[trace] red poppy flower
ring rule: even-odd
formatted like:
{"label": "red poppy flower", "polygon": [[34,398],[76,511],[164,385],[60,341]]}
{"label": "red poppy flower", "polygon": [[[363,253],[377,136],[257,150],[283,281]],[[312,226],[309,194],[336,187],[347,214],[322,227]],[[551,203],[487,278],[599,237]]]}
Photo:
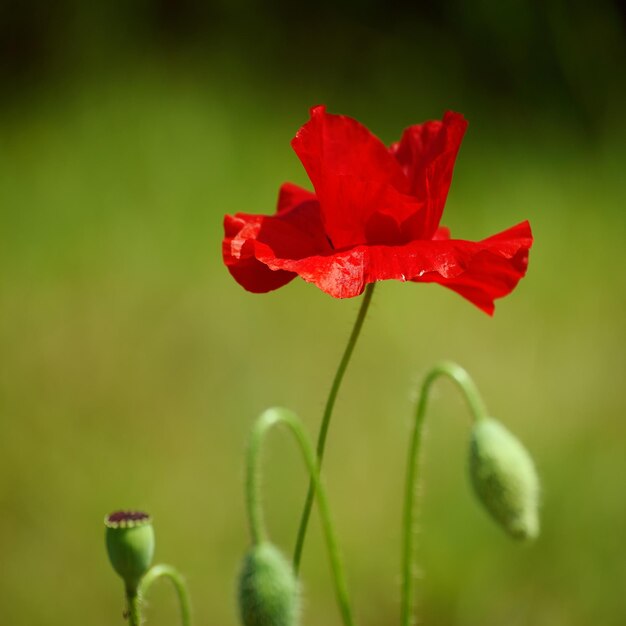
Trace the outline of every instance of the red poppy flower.
{"label": "red poppy flower", "polygon": [[495,299],[509,294],[526,271],[532,236],[529,223],[523,222],[489,238],[474,242],[450,238],[448,229],[439,226],[448,191],[455,160],[467,123],[459,113],[447,112],[441,121],[431,121],[407,128],[399,141],[388,148],[362,125],[349,117],[328,114],[322,105],[311,109],[311,119],[296,133],[292,146],[310,177],[315,194],[287,182],[280,188],[277,213],[272,216],[241,214],[225,217],[224,262],[235,279],[248,291],[260,293],[277,289],[299,275],[335,298],[353,297],[362,293],[366,284],[389,279],[419,282],[435,282],[453,290],[489,314],[493,313]]}

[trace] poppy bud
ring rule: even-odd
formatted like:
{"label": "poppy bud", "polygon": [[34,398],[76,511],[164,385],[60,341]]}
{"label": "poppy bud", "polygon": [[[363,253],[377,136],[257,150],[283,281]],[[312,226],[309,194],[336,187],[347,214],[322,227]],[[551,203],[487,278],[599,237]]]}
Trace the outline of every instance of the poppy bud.
{"label": "poppy bud", "polygon": [[106,535],[106,545],[109,558],[114,570],[122,577],[128,590],[136,590],[140,580],[149,568],[152,561],[154,550],[154,534],[151,517],[147,513],[131,511],[117,511],[105,517]]}
{"label": "poppy bud", "polygon": [[252,547],[245,556],[239,579],[239,604],[242,623],[246,626],[294,626],[298,623],[299,611],[299,585],[290,564],[276,547],[269,543],[263,542]]}
{"label": "poppy bud", "polygon": [[472,482],[477,495],[492,517],[513,537],[521,540],[537,538],[539,532],[539,522],[538,515],[540,487],[538,477],[531,456],[524,447],[504,426],[494,419],[486,418],[478,421],[474,427],[471,440],[469,469]]}

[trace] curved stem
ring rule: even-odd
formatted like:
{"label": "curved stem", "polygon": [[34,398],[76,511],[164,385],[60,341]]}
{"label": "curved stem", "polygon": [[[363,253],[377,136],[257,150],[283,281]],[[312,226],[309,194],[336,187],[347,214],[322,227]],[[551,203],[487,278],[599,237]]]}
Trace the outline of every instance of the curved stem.
{"label": "curved stem", "polygon": [[267,427],[262,418],[268,413],[266,411],[256,422],[250,437],[246,458],[246,475],[245,484],[247,513],[252,543],[256,545],[267,541],[268,536],[264,521],[263,508],[260,496],[259,477],[260,479],[259,462],[260,450],[264,434]]}
{"label": "curved stem", "polygon": [[128,619],[129,626],[141,626],[141,616],[140,597],[137,589],[131,589],[127,587],[126,590],[127,606],[126,615]]}
{"label": "curved stem", "polygon": [[486,408],[475,384],[466,371],[454,363],[444,362],[433,368],[427,375],[422,384],[416,410],[414,427],[409,448],[404,501],[403,526],[401,622],[402,626],[410,626],[414,605],[414,581],[412,572],[415,506],[415,499],[418,474],[418,459],[420,451],[422,430],[429,393],[434,381],[441,376],[446,376],[456,383],[465,397],[473,419],[477,421],[486,417]]}
{"label": "curved stem", "polygon": [[335,590],[343,622],[347,626],[354,625],[344,573],[334,529],[332,524],[326,490],[320,478],[319,465],[311,444],[296,415],[287,409],[273,408],[264,412],[257,421],[254,427],[247,454],[246,501],[253,543],[257,544],[267,540],[267,532],[264,524],[259,491],[259,455],[262,441],[265,434],[272,426],[282,423],[288,426],[298,443],[308,469],[315,494],[317,498],[319,511],[330,560]]}
{"label": "curved stem", "polygon": [[160,564],[154,566],[145,574],[140,583],[139,590],[140,597],[144,597],[153,583],[160,577],[165,577],[171,580],[177,593],[179,600],[182,626],[191,626],[191,611],[189,594],[183,578],[180,574],[174,567],[164,564]]}
{"label": "curved stem", "polygon": [[[326,403],[319,432],[316,450],[319,468],[321,468],[329,425],[337,395],[343,378],[359,336],[370,304],[374,289],[376,283],[371,283],[366,288],[362,302],[351,334],[335,375]],[[293,558],[293,565],[295,573],[299,571],[305,539],[313,501],[315,488],[312,480],[309,487],[300,522]]]}

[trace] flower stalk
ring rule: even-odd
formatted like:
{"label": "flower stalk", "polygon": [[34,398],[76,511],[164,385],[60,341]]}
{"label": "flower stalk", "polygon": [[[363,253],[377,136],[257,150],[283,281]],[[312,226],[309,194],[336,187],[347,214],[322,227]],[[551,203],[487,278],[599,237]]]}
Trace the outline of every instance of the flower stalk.
{"label": "flower stalk", "polygon": [[266,432],[277,424],[285,424],[294,436],[298,444],[310,475],[313,492],[317,497],[319,512],[330,561],[334,587],[344,626],[354,625],[344,572],[334,528],[331,519],[327,494],[319,473],[319,463],[309,439],[296,415],[287,409],[279,408],[272,408],[265,411],[258,419],[253,429],[247,455],[246,488],[246,503],[252,541],[255,546],[268,541],[268,534],[265,526],[261,501],[259,483],[260,476],[259,463],[261,445]]}
{"label": "flower stalk", "polygon": [[191,626],[191,610],[190,597],[184,580],[180,573],[172,566],[165,564],[159,564],[152,567],[143,577],[139,586],[139,597],[144,598],[149,589],[158,578],[168,578],[172,583],[178,596],[182,626]]}
{"label": "flower stalk", "polygon": [[448,377],[457,384],[466,400],[473,420],[477,422],[485,418],[487,414],[485,405],[475,384],[467,372],[459,366],[450,362],[444,362],[434,367],[427,375],[422,384],[416,410],[414,426],[410,443],[408,457],[405,489],[403,523],[402,568],[401,611],[401,626],[410,626],[414,607],[414,578],[412,569],[414,552],[415,501],[423,426],[429,394],[433,384],[439,377]]}
{"label": "flower stalk", "polygon": [[125,615],[127,618],[130,626],[141,626],[141,606],[140,597],[137,589],[126,587],[127,609]]}
{"label": "flower stalk", "polygon": [[[362,329],[373,295],[375,282],[366,287],[359,311],[349,339],[334,377],[329,394],[327,398],[318,436],[316,451],[318,468],[321,469],[329,426],[337,396],[345,373]],[[310,483],[301,518],[294,551],[293,562],[294,572],[298,574],[311,511],[316,488],[312,477]]]}

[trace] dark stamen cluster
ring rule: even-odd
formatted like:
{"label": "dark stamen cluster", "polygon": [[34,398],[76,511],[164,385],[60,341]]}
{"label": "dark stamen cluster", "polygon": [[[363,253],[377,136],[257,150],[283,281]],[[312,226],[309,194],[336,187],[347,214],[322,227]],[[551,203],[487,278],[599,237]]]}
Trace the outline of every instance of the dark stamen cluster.
{"label": "dark stamen cluster", "polygon": [[117,511],[110,514],[105,518],[105,526],[112,528],[127,528],[141,525],[149,523],[151,520],[150,515],[144,512],[138,511]]}

